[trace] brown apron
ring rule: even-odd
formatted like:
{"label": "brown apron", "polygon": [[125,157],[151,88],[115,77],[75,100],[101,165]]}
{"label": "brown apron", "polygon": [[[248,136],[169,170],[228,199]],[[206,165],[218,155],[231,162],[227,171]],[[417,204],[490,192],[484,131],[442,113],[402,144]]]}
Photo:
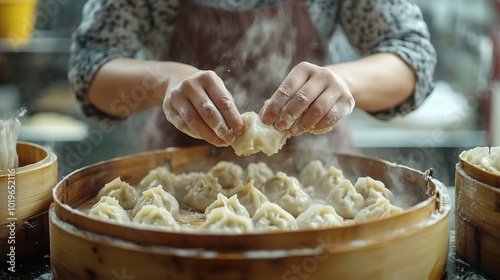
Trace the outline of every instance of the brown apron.
{"label": "brown apron", "polygon": [[[241,113],[249,111],[259,112],[264,103],[276,90],[292,68],[302,61],[306,61],[319,65],[326,65],[327,57],[319,35],[313,23],[305,0],[287,0],[279,4],[258,9],[243,11],[231,11],[200,5],[191,0],[181,0],[179,4],[178,16],[173,30],[170,47],[163,60],[189,64],[203,70],[213,70],[222,78],[227,89],[232,93],[237,107]],[[208,142],[192,138],[176,129],[167,119],[160,106],[154,110],[146,128],[145,149],[149,150],[175,146],[189,146],[203,144]],[[318,136],[307,134],[290,138],[287,143],[309,147],[326,148],[352,152],[354,148],[347,128],[341,120],[330,133]]]}

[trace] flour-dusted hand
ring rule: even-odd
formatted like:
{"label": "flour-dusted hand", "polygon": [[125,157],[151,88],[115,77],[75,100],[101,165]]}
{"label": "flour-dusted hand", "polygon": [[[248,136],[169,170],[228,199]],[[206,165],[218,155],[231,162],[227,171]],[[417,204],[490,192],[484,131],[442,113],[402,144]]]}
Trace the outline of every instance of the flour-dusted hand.
{"label": "flour-dusted hand", "polygon": [[294,67],[271,98],[266,101],[260,112],[262,119],[265,124],[273,124],[280,131],[289,129],[292,135],[299,135],[305,132],[318,133],[323,133],[329,131],[338,121],[351,113],[355,105],[355,101],[346,84],[340,77],[327,68],[318,66],[307,62],[303,62]]}
{"label": "flour-dusted hand", "polygon": [[179,130],[194,138],[203,139],[216,146],[227,146],[231,144],[235,137],[243,132],[243,123],[240,115],[234,103],[232,96],[225,87],[223,82],[214,71],[188,71],[186,75],[170,83],[167,89],[163,104],[163,109],[168,120]]}

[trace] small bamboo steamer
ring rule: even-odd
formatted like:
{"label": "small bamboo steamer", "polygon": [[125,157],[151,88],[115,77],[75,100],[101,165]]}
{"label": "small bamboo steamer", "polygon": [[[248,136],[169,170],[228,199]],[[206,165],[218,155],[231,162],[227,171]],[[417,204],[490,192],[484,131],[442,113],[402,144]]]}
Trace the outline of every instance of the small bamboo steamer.
{"label": "small bamboo steamer", "polygon": [[[358,279],[362,278],[379,279],[401,278],[408,279],[441,279],[445,271],[449,245],[450,201],[445,187],[429,174],[379,160],[350,155],[290,149],[285,149],[273,157],[257,155],[243,158],[236,157],[231,149],[214,149],[205,147],[179,149],[175,148],[114,159],[77,170],[58,183],[54,190],[54,204],[49,213],[52,269],[56,279],[80,278],[85,279],[109,279],[117,276],[153,279],[305,279]],[[402,214],[393,217],[341,227],[316,230],[258,234],[229,235],[155,231],[108,223],[90,218],[76,209],[95,196],[104,184],[119,176],[134,186],[150,170],[160,165],[169,165],[174,171],[199,170],[212,166],[220,160],[230,160],[243,165],[249,162],[264,161],[276,170],[281,170],[292,174],[313,158],[339,166],[349,179],[367,175],[383,181],[390,186],[400,182],[401,189],[391,189],[396,193],[403,190],[412,200],[412,206]]]}
{"label": "small bamboo steamer", "polygon": [[[496,173],[488,171],[476,166],[476,165],[472,164],[468,161],[467,154],[470,151],[465,151],[460,154],[459,159],[459,165],[462,170],[469,176],[474,179],[478,181],[493,187],[500,188],[500,173]],[[490,152],[495,152],[500,153],[500,147],[492,147]],[[479,147],[474,149],[490,150],[488,147]]]}
{"label": "small bamboo steamer", "polygon": [[475,166],[467,162],[463,152],[460,156],[460,160],[456,167],[455,189],[456,209],[456,214],[455,237],[457,253],[468,262],[482,271],[483,273],[496,279],[500,277],[500,271],[497,266],[500,262],[500,189],[498,183],[498,176]]}
{"label": "small bamboo steamer", "polygon": [[[0,251],[5,252],[10,252],[10,247],[14,244],[9,244],[9,236],[15,236],[16,259],[21,259],[29,257],[48,250],[48,210],[53,200],[51,194],[52,190],[56,184],[58,179],[57,174],[57,156],[38,145],[32,143],[22,142],[17,142],[17,150],[19,161],[19,167],[14,169],[14,176],[9,178],[9,174],[8,170],[4,170],[0,171],[0,213]],[[9,205],[9,191],[13,184],[15,187],[15,204]],[[0,257],[0,261],[4,262],[9,258],[3,253]],[[10,210],[14,210],[11,215]],[[12,222],[15,226],[10,226]]]}

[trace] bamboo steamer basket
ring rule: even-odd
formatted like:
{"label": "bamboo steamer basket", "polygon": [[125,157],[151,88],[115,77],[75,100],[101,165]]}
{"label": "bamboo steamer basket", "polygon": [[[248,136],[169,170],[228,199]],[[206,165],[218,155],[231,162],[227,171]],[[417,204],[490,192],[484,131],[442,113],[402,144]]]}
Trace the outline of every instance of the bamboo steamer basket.
{"label": "bamboo steamer basket", "polygon": [[500,201],[499,176],[470,164],[465,156],[466,150],[460,156],[459,161],[456,166],[455,191],[456,206],[455,233],[456,248],[458,255],[487,275],[496,279],[500,278],[500,271],[497,266],[500,262],[500,212],[499,203]]}
{"label": "bamboo steamer basket", "polygon": [[[237,157],[231,149],[218,149],[208,147],[172,148],[113,159],[77,170],[59,182],[53,191],[54,203],[49,213],[52,270],[56,279],[108,279],[119,276],[153,279],[306,279],[364,279],[441,279],[444,274],[448,255],[450,216],[450,202],[446,187],[432,176],[431,172],[423,173],[406,167],[375,159],[331,152],[285,148],[276,155],[268,157],[259,154],[248,157]],[[395,194],[407,197],[411,206],[403,214],[374,221],[327,229],[272,233],[254,233],[234,235],[156,231],[109,223],[91,218],[76,209],[94,197],[102,186],[116,177],[135,185],[152,169],[161,165],[167,165],[174,171],[206,170],[221,160],[229,160],[244,165],[250,162],[264,161],[275,170],[281,170],[293,175],[311,159],[318,159],[341,168],[347,178],[354,179],[361,176],[370,176],[390,186]]]}
{"label": "bamboo steamer basket", "polygon": [[[10,247],[14,245],[15,249],[16,259],[20,259],[27,258],[48,250],[49,249],[48,214],[48,210],[52,201],[52,190],[56,184],[58,179],[57,174],[57,156],[53,153],[36,144],[24,142],[18,142],[16,148],[19,160],[19,167],[14,169],[13,177],[9,177],[9,170],[0,170],[0,214],[0,250],[3,252],[10,252]],[[15,200],[9,204],[9,191],[12,191],[12,186],[15,186]],[[1,254],[0,261],[4,262],[11,258],[5,254]],[[9,244],[9,236],[15,237],[15,244]]]}

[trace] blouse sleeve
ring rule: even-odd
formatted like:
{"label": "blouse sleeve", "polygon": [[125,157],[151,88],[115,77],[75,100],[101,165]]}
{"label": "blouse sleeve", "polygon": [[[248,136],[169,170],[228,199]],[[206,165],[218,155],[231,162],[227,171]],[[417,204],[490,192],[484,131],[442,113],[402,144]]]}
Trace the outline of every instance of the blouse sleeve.
{"label": "blouse sleeve", "polygon": [[86,115],[108,120],[118,120],[102,112],[90,103],[88,97],[88,89],[95,74],[103,64],[115,58],[159,58],[166,52],[166,48],[171,32],[172,24],[175,19],[177,7],[168,1],[150,0],[139,0],[135,1],[123,0],[89,0],[84,7],[81,23],[73,34],[70,55],[68,77],[70,84],[83,111]]}
{"label": "blouse sleeve", "polygon": [[388,110],[372,113],[376,117],[382,119],[389,119],[397,115],[405,115],[420,106],[434,88],[433,76],[436,63],[436,53],[430,41],[430,35],[426,24],[419,8],[414,2],[402,0],[348,0],[342,2],[339,15],[339,21],[351,45],[357,49],[361,55],[368,55],[376,53],[387,52],[395,54],[408,64],[416,73],[417,81],[414,93],[408,100]]}

